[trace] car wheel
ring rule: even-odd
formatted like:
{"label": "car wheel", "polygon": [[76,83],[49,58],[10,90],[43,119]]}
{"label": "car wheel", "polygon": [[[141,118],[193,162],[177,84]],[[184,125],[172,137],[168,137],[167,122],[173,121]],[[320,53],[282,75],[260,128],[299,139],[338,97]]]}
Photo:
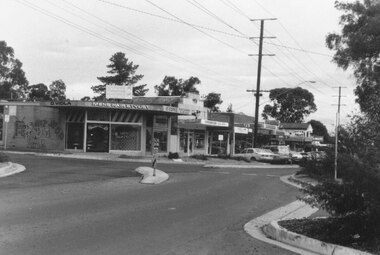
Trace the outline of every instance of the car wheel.
{"label": "car wheel", "polygon": [[251,157],[251,161],[256,161],[258,160],[254,157]]}

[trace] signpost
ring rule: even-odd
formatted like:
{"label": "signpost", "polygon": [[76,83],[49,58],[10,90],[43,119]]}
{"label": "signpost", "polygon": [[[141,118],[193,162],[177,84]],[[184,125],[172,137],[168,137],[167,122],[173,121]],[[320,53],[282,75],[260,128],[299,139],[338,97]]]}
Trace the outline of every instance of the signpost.
{"label": "signpost", "polygon": [[153,158],[152,162],[153,172],[153,176],[156,176],[156,172],[157,158],[158,147],[154,147],[153,152]]}
{"label": "signpost", "polygon": [[157,155],[159,147],[159,141],[158,139],[154,139],[153,156],[152,162],[153,172],[153,176],[156,176],[156,171],[157,159],[158,155]]}

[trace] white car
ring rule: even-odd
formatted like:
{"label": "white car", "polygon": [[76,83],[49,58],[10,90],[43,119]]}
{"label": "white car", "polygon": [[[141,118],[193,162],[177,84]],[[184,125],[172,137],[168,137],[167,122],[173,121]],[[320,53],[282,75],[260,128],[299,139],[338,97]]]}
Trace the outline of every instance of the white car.
{"label": "white car", "polygon": [[300,162],[303,158],[303,155],[299,152],[294,151],[290,151],[290,153],[292,161],[296,162]]}
{"label": "white car", "polygon": [[258,148],[246,148],[240,153],[233,155],[238,157],[240,156],[246,158],[250,160],[261,161],[271,162],[275,160],[276,160],[277,156],[271,150]]}

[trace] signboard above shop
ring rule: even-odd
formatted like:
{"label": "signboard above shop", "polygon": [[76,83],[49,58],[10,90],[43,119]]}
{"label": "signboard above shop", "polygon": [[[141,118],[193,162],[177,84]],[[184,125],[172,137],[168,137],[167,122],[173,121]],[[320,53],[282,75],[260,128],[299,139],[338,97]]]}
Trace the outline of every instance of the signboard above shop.
{"label": "signboard above shop", "polygon": [[132,87],[131,85],[127,86],[111,85],[106,85],[106,98],[109,99],[132,99],[133,91]]}

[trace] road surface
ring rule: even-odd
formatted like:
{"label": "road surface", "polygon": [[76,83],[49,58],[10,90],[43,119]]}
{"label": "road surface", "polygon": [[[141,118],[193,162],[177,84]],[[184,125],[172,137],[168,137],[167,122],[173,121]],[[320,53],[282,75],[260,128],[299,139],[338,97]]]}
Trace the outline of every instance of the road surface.
{"label": "road surface", "polygon": [[272,210],[295,200],[299,193],[296,189],[281,182],[279,177],[297,171],[293,169],[208,169],[194,165],[172,164],[159,164],[158,168],[168,173],[171,179],[161,185],[147,185],[139,184],[140,177],[133,171],[136,167],[150,164],[68,159],[27,155],[11,155],[12,161],[26,166],[26,171],[17,175],[0,179],[0,254],[8,255],[31,254],[41,255],[62,254],[140,254],[144,255],[155,254],[226,254],[295,254],[290,252],[254,239],[244,232],[243,225],[250,220]]}

